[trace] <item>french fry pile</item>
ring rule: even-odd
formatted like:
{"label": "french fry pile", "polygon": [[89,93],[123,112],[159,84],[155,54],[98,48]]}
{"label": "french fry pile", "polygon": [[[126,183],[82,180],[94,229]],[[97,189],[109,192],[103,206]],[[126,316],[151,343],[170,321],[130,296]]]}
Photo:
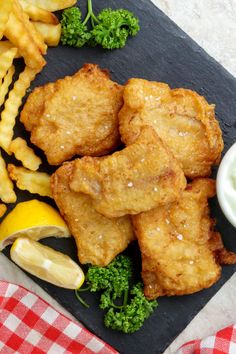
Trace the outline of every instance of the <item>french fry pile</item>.
{"label": "french fry pile", "polygon": [[[21,162],[24,167],[17,167],[11,164],[7,166],[0,151],[0,198],[3,203],[15,203],[17,198],[14,189],[13,181],[15,181],[18,188],[43,195],[51,197],[50,182],[49,175],[37,171],[41,162],[41,160],[28,145],[26,141],[21,137],[13,139],[15,122],[24,97],[31,83],[42,70],[46,63],[44,56],[47,52],[48,46],[58,46],[61,34],[61,26],[57,18],[51,11],[57,11],[74,5],[76,0],[12,0],[0,1],[0,105],[1,109],[0,130],[0,149],[2,149],[9,155],[14,154],[15,158]],[[9,90],[14,79],[15,70],[14,59],[23,58],[25,63],[25,69],[19,74],[14,83],[13,88]],[[0,203],[0,218],[6,210],[6,206]]]}

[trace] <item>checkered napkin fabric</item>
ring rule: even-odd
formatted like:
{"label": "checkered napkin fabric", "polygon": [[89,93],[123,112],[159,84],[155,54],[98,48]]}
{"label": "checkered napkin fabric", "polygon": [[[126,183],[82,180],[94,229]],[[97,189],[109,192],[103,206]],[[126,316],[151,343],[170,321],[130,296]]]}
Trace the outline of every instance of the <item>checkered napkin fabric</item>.
{"label": "checkered napkin fabric", "polygon": [[214,335],[201,340],[194,340],[183,345],[175,354],[236,354],[236,325],[231,325],[219,331]]}
{"label": "checkered napkin fabric", "polygon": [[119,353],[107,344],[79,325],[58,312],[42,299],[31,292],[20,286],[6,282],[0,280],[0,353],[3,354],[60,354],[64,353],[89,354],[95,353],[102,354],[112,354]]}

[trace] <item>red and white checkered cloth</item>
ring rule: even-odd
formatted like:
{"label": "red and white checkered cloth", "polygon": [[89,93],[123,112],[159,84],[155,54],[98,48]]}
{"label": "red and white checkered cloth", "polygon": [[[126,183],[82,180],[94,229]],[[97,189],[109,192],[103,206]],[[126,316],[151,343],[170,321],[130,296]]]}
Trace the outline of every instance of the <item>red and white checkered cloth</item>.
{"label": "red and white checkered cloth", "polygon": [[[64,353],[83,354],[90,354],[94,353],[103,354],[118,354],[118,352],[84,328],[58,312],[42,299],[28,290],[20,286],[6,282],[0,280],[0,354],[60,354]],[[231,325],[219,331],[214,335],[204,339],[191,341],[183,345],[175,354],[236,354],[236,325]]]}
{"label": "red and white checkered cloth", "polygon": [[175,354],[236,354],[236,325],[231,325],[217,332],[212,336],[199,340],[194,340],[187,343],[182,346]]}
{"label": "red and white checkered cloth", "polygon": [[60,354],[64,353],[89,354],[95,353],[102,354],[114,354],[118,352],[84,328],[58,312],[42,299],[31,292],[20,286],[2,281],[0,281],[0,354]]}

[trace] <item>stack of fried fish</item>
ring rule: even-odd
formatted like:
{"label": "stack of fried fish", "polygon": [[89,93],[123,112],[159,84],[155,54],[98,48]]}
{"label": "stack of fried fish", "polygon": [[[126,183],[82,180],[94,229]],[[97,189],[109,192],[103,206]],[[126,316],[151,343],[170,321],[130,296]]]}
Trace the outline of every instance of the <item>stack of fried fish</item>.
{"label": "stack of fried fish", "polygon": [[[93,64],[87,64],[74,75],[36,89],[30,94],[20,117],[27,130],[31,132],[31,141],[44,151],[49,163],[53,165],[62,165],[51,178],[53,196],[77,243],[79,261],[83,264],[88,263],[101,266],[107,265],[134,240],[138,240],[142,257],[142,274],[145,296],[152,300],[159,296],[189,294],[211,286],[220,278],[222,264],[236,263],[236,255],[224,248],[220,234],[214,230],[215,222],[210,216],[208,199],[215,196],[215,181],[209,178],[213,166],[219,163],[223,146],[222,134],[214,112],[214,105],[210,105],[205,99],[195,92],[185,89],[171,89],[167,84],[135,78],[128,81],[124,87],[112,81],[106,71]],[[83,156],[68,162],[75,155]]]}

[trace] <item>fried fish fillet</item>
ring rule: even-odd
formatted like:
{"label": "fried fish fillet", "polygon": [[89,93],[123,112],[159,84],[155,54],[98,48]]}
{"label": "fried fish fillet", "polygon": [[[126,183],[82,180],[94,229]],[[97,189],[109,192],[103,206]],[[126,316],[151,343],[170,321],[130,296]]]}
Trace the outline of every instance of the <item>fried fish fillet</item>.
{"label": "fried fish fillet", "polygon": [[45,85],[40,87],[35,88],[33,92],[29,95],[23,110],[22,110],[20,119],[21,121],[24,125],[26,129],[26,130],[31,132],[39,123],[40,117],[42,116],[44,109],[44,104],[46,100],[46,99],[50,99],[54,93],[55,89],[55,87],[54,83],[49,83]]}
{"label": "fried fish fillet", "polygon": [[65,164],[56,171],[52,177],[51,182],[54,199],[62,215],[65,219],[77,243],[79,261],[83,264],[89,263],[94,265],[105,266],[111,262],[116,255],[123,251],[134,238],[130,217],[126,216],[119,218],[109,219],[96,212],[92,205],[90,197],[82,193],[76,193],[71,190],[69,186],[69,182],[73,167],[73,162]]}
{"label": "fried fish fillet", "polygon": [[210,218],[208,199],[215,195],[215,180],[199,178],[188,185],[181,198],[178,202],[151,210],[132,217],[136,235],[137,236],[142,256],[142,276],[145,287],[144,290],[145,296],[150,299],[166,295],[168,296],[190,294],[211,286],[218,280],[221,274],[221,268],[219,264],[224,263],[236,263],[236,255],[225,250],[221,240],[220,234],[214,231],[214,220]]}
{"label": "fried fish fillet", "polygon": [[141,79],[130,79],[124,89],[124,105],[119,114],[121,139],[127,145],[133,143],[139,134],[140,128],[144,125],[149,125],[153,127],[166,145],[168,146],[176,158],[182,165],[185,175],[190,178],[210,176],[212,166],[219,163],[223,146],[222,133],[218,122],[215,118],[214,109],[214,105],[209,105],[204,98],[193,91],[185,89],[175,89],[171,90],[167,84],[149,81]]}
{"label": "fried fish fillet", "polygon": [[169,151],[166,149],[161,140],[151,126],[142,128],[139,136],[135,142],[124,149],[104,158],[98,158],[86,157],[76,160],[70,185],[71,189],[77,192],[82,192],[92,197],[94,208],[102,214],[108,217],[116,217],[128,214],[136,214],[164,204],[172,202],[179,198],[186,185],[186,181],[182,170],[178,163]]}
{"label": "fried fish fillet", "polygon": [[24,107],[20,118],[27,130],[31,131],[31,141],[45,152],[48,162],[52,165],[57,165],[65,161],[70,159],[75,155],[99,156],[110,152],[116,148],[120,142],[120,138],[118,128],[118,113],[123,103],[123,87],[110,80],[109,75],[106,71],[100,69],[97,65],[91,64],[86,64],[73,76],[64,78],[56,82],[37,89],[30,95]]}

